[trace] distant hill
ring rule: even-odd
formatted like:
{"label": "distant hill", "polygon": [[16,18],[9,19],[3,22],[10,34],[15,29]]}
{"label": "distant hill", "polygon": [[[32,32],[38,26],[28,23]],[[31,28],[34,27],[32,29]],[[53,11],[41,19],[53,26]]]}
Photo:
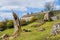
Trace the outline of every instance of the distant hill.
{"label": "distant hill", "polygon": [[[28,14],[25,15],[21,18],[26,17],[35,16],[41,14],[43,14],[48,12],[50,11],[45,11],[43,12],[39,12],[31,14],[28,15]],[[60,14],[60,10],[53,10],[55,11],[51,11],[54,15],[55,16],[59,14]]]}

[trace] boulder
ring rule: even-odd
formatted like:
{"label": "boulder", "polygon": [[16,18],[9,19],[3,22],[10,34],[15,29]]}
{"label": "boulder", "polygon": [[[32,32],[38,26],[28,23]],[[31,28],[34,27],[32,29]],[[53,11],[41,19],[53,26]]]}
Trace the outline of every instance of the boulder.
{"label": "boulder", "polygon": [[55,24],[54,24],[51,30],[51,31],[50,35],[53,36],[58,35],[56,34],[60,34],[60,22],[59,22]]}
{"label": "boulder", "polygon": [[24,32],[31,32],[31,30],[29,29],[23,29]]}
{"label": "boulder", "polygon": [[41,28],[40,31],[44,31],[45,29],[46,28]]}

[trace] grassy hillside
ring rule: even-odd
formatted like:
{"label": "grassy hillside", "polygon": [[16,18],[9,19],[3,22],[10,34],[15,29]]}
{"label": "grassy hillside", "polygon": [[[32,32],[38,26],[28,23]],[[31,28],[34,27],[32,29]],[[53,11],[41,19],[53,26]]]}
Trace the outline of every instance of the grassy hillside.
{"label": "grassy hillside", "polygon": [[[60,35],[57,35],[53,37],[51,37],[48,39],[45,38],[48,37],[50,34],[51,29],[54,23],[55,25],[56,22],[60,22],[60,20],[54,20],[56,21],[47,22],[43,25],[39,27],[35,28],[36,27],[31,27],[31,25],[38,24],[40,23],[36,22],[30,24],[26,26],[23,26],[22,29],[29,29],[27,28],[31,29],[32,32],[23,32],[20,34],[22,35],[18,37],[13,40],[60,40]],[[10,35],[12,34],[14,29],[6,29],[5,31],[1,32],[0,31],[0,36],[6,33]],[[41,28],[46,28],[46,30],[44,31],[38,32],[37,30]]]}

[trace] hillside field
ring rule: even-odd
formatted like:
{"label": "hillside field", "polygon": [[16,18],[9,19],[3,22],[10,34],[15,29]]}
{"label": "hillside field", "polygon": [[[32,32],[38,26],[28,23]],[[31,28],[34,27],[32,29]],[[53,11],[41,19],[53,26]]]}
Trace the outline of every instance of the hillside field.
{"label": "hillside field", "polygon": [[[18,37],[12,40],[60,40],[60,34],[59,34],[55,36],[49,37],[51,38],[46,39],[50,34],[53,24],[58,23],[56,22],[60,22],[60,20],[54,20],[56,21],[47,22],[41,26],[39,27],[31,27],[31,25],[38,24],[40,24],[38,22],[34,22],[26,26],[22,26],[22,29],[31,29],[32,32],[21,32],[21,36]],[[0,36],[1,36],[6,33],[7,34],[11,35],[13,33],[14,29],[13,28],[11,29],[6,29],[5,31],[1,32],[0,31]],[[40,32],[36,30],[39,30],[41,28],[45,28],[47,30],[41,31]]]}

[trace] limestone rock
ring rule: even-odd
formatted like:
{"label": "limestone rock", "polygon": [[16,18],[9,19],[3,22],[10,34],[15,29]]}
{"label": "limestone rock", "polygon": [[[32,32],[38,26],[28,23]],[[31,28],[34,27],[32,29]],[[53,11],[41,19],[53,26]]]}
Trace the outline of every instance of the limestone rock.
{"label": "limestone rock", "polygon": [[52,30],[51,29],[51,34],[49,35],[53,36],[56,35],[60,33],[60,22],[59,22],[55,24],[54,23]]}
{"label": "limestone rock", "polygon": [[52,21],[51,17],[53,16],[53,12],[51,11],[49,11],[45,13],[44,17],[44,21]]}
{"label": "limestone rock", "polygon": [[45,29],[46,28],[41,28],[40,31],[44,31]]}
{"label": "limestone rock", "polygon": [[31,32],[31,30],[29,29],[23,29],[24,32]]}

